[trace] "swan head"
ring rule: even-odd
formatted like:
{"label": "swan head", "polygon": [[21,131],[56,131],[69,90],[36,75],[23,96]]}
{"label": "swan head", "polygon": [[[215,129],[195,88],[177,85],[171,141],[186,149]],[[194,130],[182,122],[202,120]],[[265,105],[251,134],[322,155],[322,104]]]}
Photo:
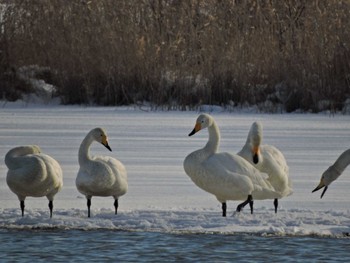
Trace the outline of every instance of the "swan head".
{"label": "swan head", "polygon": [[263,134],[262,129],[262,124],[259,122],[254,122],[251,127],[249,132],[248,139],[248,143],[250,144],[252,153],[253,159],[254,164],[257,164],[259,161],[260,146],[261,144]]}
{"label": "swan head", "polygon": [[21,153],[21,155],[32,154],[40,154],[42,152],[40,147],[37,145],[25,145],[27,146],[22,146],[15,148],[18,149]]}
{"label": "swan head", "polygon": [[32,152],[32,154],[40,154],[41,152],[41,148],[39,146],[35,145],[31,145],[30,147]]}
{"label": "swan head", "polygon": [[319,185],[311,192],[313,192],[317,191],[323,188],[324,186],[324,189],[321,195],[321,199],[322,198],[327,190],[330,183],[334,181],[339,175],[335,169],[334,170],[333,166],[331,166],[322,174]]}
{"label": "swan head", "polygon": [[328,188],[329,187],[325,185],[323,178],[321,178],[319,185],[311,192],[313,192],[317,191],[323,188],[324,186],[324,189],[321,195],[321,199],[327,190]]}
{"label": "swan head", "polygon": [[200,115],[199,115],[196,121],[195,127],[194,128],[189,135],[190,136],[194,135],[196,133],[201,130],[210,126],[213,124],[213,119],[210,115],[206,114],[202,114]]}
{"label": "swan head", "polygon": [[89,133],[92,135],[93,139],[105,146],[109,151],[112,151],[108,143],[108,138],[107,134],[103,128],[95,128]]}

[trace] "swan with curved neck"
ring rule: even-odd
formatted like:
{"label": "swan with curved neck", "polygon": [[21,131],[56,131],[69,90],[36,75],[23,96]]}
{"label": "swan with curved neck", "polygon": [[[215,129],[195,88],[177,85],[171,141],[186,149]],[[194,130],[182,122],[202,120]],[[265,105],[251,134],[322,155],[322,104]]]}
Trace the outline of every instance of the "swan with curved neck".
{"label": "swan with curved neck", "polygon": [[9,170],[8,171],[6,180],[9,187],[19,198],[22,215],[24,217],[25,199],[27,196],[34,197],[41,197],[46,196],[49,201],[50,217],[52,217],[53,205],[54,196],[60,191],[63,185],[63,180],[61,167],[55,159],[45,154],[41,153],[40,147],[35,145],[29,145],[12,148],[5,156],[5,163]]}
{"label": "swan with curved neck", "polygon": [[[275,147],[271,145],[262,145],[263,131],[261,122],[254,122],[251,126],[247,138],[246,142],[242,149],[238,154],[249,162],[261,172],[267,174],[269,181],[276,191],[280,193],[281,197],[283,197],[291,195],[293,191],[292,188],[292,184],[289,175],[289,168],[287,164],[286,160],[282,152]],[[274,198],[275,213],[277,213],[278,205],[278,198]]]}
{"label": "swan with curved neck", "polygon": [[258,200],[271,198],[279,195],[263,175],[248,162],[239,156],[224,152],[218,153],[220,138],[220,134],[219,129],[213,117],[207,114],[202,114],[197,118],[195,126],[189,136],[191,136],[203,129],[207,128],[209,133],[209,139],[204,148],[200,149],[189,154],[184,161],[184,169],[186,173],[197,186],[206,191],[216,196],[217,200],[222,203],[222,215],[226,217],[227,200],[244,200],[244,202],[238,205],[236,211],[240,212],[245,205],[249,204],[251,209],[251,213],[253,213],[253,198]]}
{"label": "swan with curved neck", "polygon": [[338,158],[333,165],[332,165],[322,174],[319,185],[315,188],[312,192],[318,191],[324,187],[324,189],[321,195],[321,199],[322,198],[327,190],[329,185],[339,177],[344,171],[350,163],[350,149],[349,149],[345,151],[338,157]]}
{"label": "swan with curved neck", "polygon": [[79,149],[79,162],[80,168],[77,175],[76,182],[76,186],[79,192],[83,194],[87,198],[88,216],[90,218],[91,196],[100,196],[104,197],[108,196],[112,196],[114,199],[115,214],[117,214],[118,206],[118,199],[127,192],[128,187],[126,170],[123,164],[116,159],[108,156],[90,156],[90,146],[95,141],[100,143],[105,146],[108,150],[112,151],[108,143],[108,138],[104,129],[100,128],[95,128],[88,133],[82,142]]}

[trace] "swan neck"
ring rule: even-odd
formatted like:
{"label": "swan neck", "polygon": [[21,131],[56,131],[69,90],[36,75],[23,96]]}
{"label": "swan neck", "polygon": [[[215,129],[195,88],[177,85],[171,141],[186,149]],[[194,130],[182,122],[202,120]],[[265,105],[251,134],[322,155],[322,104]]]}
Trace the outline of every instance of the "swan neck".
{"label": "swan neck", "polygon": [[29,147],[17,147],[12,149],[6,154],[5,159],[5,163],[9,169],[15,169],[21,166],[21,161],[23,160],[23,156],[30,154],[33,154],[33,149]]}
{"label": "swan neck", "polygon": [[343,172],[350,163],[350,149],[347,150],[341,154],[333,165],[333,167],[340,175]]}
{"label": "swan neck", "polygon": [[82,164],[88,162],[90,159],[91,161],[90,152],[90,147],[93,141],[93,139],[89,135],[85,137],[80,146],[79,151],[79,164],[82,165]]}
{"label": "swan neck", "polygon": [[215,122],[214,121],[212,125],[208,127],[209,137],[209,139],[205,147],[205,150],[211,153],[216,153],[218,150],[219,145],[220,141],[220,134],[219,129]]}
{"label": "swan neck", "polygon": [[261,126],[256,123],[254,123],[251,128],[248,134],[246,142],[247,146],[249,144],[253,147],[258,147],[261,145],[262,139],[262,130]]}

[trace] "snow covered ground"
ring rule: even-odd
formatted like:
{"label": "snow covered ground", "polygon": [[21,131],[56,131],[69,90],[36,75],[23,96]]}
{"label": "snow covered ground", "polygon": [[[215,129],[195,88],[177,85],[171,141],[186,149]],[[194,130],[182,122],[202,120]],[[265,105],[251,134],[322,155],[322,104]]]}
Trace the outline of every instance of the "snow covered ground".
{"label": "snow covered ground", "polygon": [[[289,235],[342,235],[350,232],[350,182],[349,169],[336,181],[330,186],[324,197],[320,199],[321,192],[311,193],[318,183],[322,172],[335,161],[340,154],[350,146],[350,116],[338,115],[331,117],[327,114],[258,114],[238,112],[229,113],[216,110],[211,113],[216,120],[221,131],[221,151],[238,152],[244,144],[251,123],[259,119],[264,125],[264,143],[275,145],[284,153],[290,168],[290,173],[294,186],[294,194],[281,200],[278,214],[274,213],[272,200],[254,202],[255,212],[252,216],[247,208],[238,215],[233,215],[238,202],[228,202],[228,218],[221,218],[221,205],[213,196],[196,187],[183,170],[183,161],[187,154],[205,145],[208,137],[207,131],[204,130],[189,138],[188,134],[193,128],[199,112],[158,112],[146,111],[131,107],[86,107],[3,103],[0,112],[0,228],[114,229],[143,231],[218,232],[230,233],[243,232]],[[90,130],[99,126],[104,127],[109,135],[109,144],[114,152],[108,152],[103,146],[96,143],[92,145],[91,154],[104,154],[113,156],[124,163],[128,171],[129,192],[119,200],[119,213],[116,217],[113,212],[113,199],[98,197],[92,198],[92,218],[87,218],[86,199],[75,189],[75,179],[78,168],[78,159],[77,154],[81,141]],[[55,196],[53,218],[49,219],[48,202],[45,198],[27,198],[24,218],[20,216],[19,202],[6,183],[7,169],[3,160],[8,150],[17,145],[36,144],[60,163],[64,174],[64,186],[62,191]]]}

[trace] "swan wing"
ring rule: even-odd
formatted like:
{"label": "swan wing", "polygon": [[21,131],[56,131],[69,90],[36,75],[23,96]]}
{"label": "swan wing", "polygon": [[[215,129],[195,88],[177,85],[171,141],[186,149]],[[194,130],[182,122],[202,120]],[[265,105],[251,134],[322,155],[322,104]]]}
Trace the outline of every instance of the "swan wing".
{"label": "swan wing", "polygon": [[[78,189],[82,194],[92,196],[119,196],[125,193],[127,189],[126,176],[126,171],[124,166],[120,162],[115,159],[111,157],[105,156],[95,156],[89,163],[85,165],[80,167],[76,180],[76,185]],[[124,180],[121,180],[121,173],[123,176]]]}
{"label": "swan wing", "polygon": [[107,156],[99,156],[100,160],[102,160],[108,165],[111,170],[113,174],[115,179],[113,187],[114,191],[115,191],[113,195],[117,197],[123,195],[127,192],[128,187],[127,178],[127,172],[125,166],[118,160],[114,158]]}
{"label": "swan wing", "polygon": [[87,195],[109,196],[111,191],[112,185],[114,184],[115,180],[112,169],[102,160],[96,158],[88,164],[80,167],[76,180],[76,185],[78,189],[82,194]]}
{"label": "swan wing", "polygon": [[47,194],[44,194],[50,199],[48,200],[52,200],[55,194],[59,192],[62,188],[63,184],[63,178],[62,171],[61,167],[57,161],[50,156],[45,154],[40,154],[39,153],[38,158],[40,158],[42,162],[42,171],[43,179],[42,183],[41,188],[46,191]]}
{"label": "swan wing", "polygon": [[45,196],[41,193],[38,193],[37,186],[41,184],[42,178],[42,163],[39,158],[35,155],[30,154],[25,156],[21,157],[19,163],[18,161],[16,167],[11,167],[14,169],[8,169],[7,176],[6,180],[8,185],[12,192],[14,192],[21,200],[27,196]]}
{"label": "swan wing", "polygon": [[219,189],[232,189],[229,191],[238,191],[244,193],[251,193],[253,189],[253,185],[249,177],[245,175],[246,173],[245,169],[233,158],[228,154],[223,153],[219,153],[213,155],[204,162],[203,163],[203,167],[206,172],[214,177],[213,183],[218,185]]}
{"label": "swan wing", "polygon": [[27,196],[40,197],[45,196],[52,197],[61,189],[63,184],[61,167],[59,165],[54,159],[49,156],[42,154],[29,154],[21,158],[17,169],[9,169],[7,176],[7,183],[11,190],[19,196],[23,197]]}
{"label": "swan wing", "polygon": [[210,156],[203,164],[204,169],[215,177],[215,183],[216,187],[221,189],[215,189],[228,199],[235,200],[245,200],[249,194],[253,194],[253,198],[262,199],[268,198],[276,195],[275,191],[271,184],[268,182],[266,174],[260,172],[256,169],[248,162],[239,156],[226,153],[220,153]]}
{"label": "swan wing", "polygon": [[101,155],[100,160],[103,160],[111,169],[116,176],[122,178],[123,180],[127,180],[127,172],[125,166],[118,160],[114,158],[107,156],[102,156]]}
{"label": "swan wing", "polygon": [[263,145],[261,148],[261,155],[263,156],[263,160],[261,166],[261,170],[269,175],[269,180],[276,190],[282,193],[283,196],[287,196],[293,193],[292,187],[292,183],[289,175],[289,168],[287,164],[286,160],[283,154],[276,147],[269,145]]}
{"label": "swan wing", "polygon": [[288,166],[285,158],[281,151],[276,148],[276,147],[269,145],[264,145],[261,147],[261,151],[263,155],[270,159],[271,164],[272,163],[274,162],[274,164],[272,164],[278,168],[275,169],[278,169],[284,174],[288,175],[289,173],[289,168]]}

